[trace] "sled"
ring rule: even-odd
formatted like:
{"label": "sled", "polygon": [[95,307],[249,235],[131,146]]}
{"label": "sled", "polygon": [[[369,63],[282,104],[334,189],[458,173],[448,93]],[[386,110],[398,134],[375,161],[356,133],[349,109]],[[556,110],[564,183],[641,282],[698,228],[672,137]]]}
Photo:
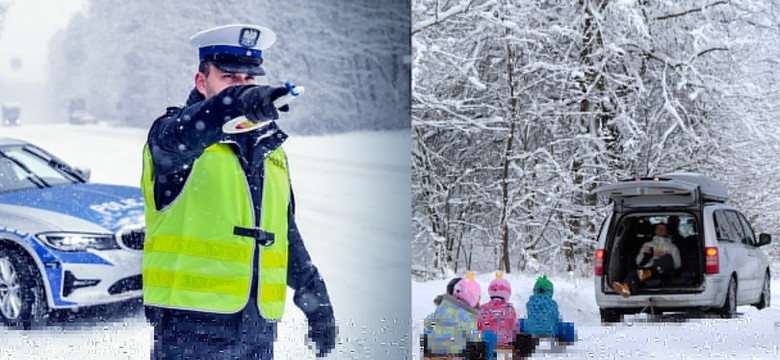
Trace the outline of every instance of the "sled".
{"label": "sled", "polygon": [[[494,348],[494,353],[493,360],[518,360],[523,358],[521,357],[514,357],[514,348],[510,345],[505,346],[498,346]],[[430,354],[426,355],[423,355],[422,360],[444,360],[457,359],[459,360],[464,359],[463,355],[437,355]]]}
{"label": "sled", "polygon": [[516,360],[514,352],[514,347],[510,345],[505,346],[496,346],[494,349],[494,355],[493,360]]}
{"label": "sled", "polygon": [[539,337],[534,336],[530,338],[533,340],[532,349],[525,349],[528,355],[524,356],[518,354],[516,349],[512,345],[498,346],[494,348],[494,360],[510,360],[527,359],[531,354],[538,353],[565,353],[567,346],[571,345],[571,343],[564,341],[560,341],[558,338],[550,336],[550,337],[545,336]]}
{"label": "sled", "polygon": [[542,354],[551,353],[565,353],[568,346],[573,343],[562,341],[555,337],[533,337],[534,341],[534,349],[532,353],[538,353]]}

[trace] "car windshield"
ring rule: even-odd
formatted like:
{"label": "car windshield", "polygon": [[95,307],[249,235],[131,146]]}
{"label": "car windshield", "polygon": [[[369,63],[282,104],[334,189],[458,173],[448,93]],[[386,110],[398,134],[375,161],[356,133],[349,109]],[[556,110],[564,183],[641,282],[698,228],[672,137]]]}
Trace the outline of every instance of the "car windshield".
{"label": "car windshield", "polygon": [[15,145],[0,148],[0,192],[6,192],[84,182],[71,168],[60,160],[40,149],[31,145]]}

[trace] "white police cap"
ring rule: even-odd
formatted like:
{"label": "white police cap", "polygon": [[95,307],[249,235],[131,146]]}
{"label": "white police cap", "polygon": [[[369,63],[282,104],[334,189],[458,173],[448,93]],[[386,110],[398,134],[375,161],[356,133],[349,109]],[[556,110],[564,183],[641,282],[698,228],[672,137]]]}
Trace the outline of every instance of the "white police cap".
{"label": "white police cap", "polygon": [[262,51],[272,45],[277,40],[274,32],[262,26],[243,24],[231,24],[208,29],[197,33],[190,38],[191,45],[199,50],[199,57],[201,61],[207,60],[223,71],[234,73],[246,73],[252,75],[265,75],[261,65],[263,61]]}

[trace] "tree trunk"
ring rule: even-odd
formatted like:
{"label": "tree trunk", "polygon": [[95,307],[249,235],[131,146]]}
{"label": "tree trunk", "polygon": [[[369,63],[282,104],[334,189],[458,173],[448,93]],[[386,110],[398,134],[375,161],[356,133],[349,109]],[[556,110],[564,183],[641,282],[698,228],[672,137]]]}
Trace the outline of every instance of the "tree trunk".
{"label": "tree trunk", "polygon": [[511,204],[509,192],[509,179],[510,173],[509,168],[513,151],[513,145],[516,131],[517,113],[517,102],[514,78],[514,62],[516,58],[515,52],[511,45],[507,43],[506,48],[507,70],[507,78],[509,105],[508,118],[510,122],[510,127],[503,158],[501,182],[501,203],[502,205],[500,223],[501,228],[502,264],[503,272],[511,273],[511,266],[509,248],[510,244],[508,219],[511,214]]}

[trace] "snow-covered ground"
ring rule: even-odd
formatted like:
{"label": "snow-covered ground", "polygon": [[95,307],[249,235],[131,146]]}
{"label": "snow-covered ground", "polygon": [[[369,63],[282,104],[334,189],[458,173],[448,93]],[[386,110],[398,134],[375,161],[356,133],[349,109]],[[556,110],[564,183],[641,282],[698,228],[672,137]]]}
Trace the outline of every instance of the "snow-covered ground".
{"label": "snow-covered ground", "polygon": [[[444,290],[447,280],[412,282],[410,291],[410,213],[409,134],[405,131],[384,133],[362,133],[316,137],[291,137],[286,144],[296,196],[299,225],[312,256],[329,286],[340,328],[339,343],[331,359],[388,359],[421,358],[416,343],[424,316],[434,309],[433,298]],[[579,341],[562,353],[549,352],[543,343],[534,358],[570,359],[591,358],[676,359],[780,359],[780,305],[759,311],[751,307],[740,307],[741,316],[732,320],[708,319],[684,321],[654,320],[642,315],[628,317],[623,323],[607,326],[601,325],[590,279],[553,277],[555,296],[564,320],[576,323]],[[0,359],[146,359],[149,353],[151,330],[137,310],[131,313],[92,313],[68,322],[57,322],[47,330],[11,331],[0,327]],[[117,129],[106,126],[26,125],[16,128],[0,128],[0,136],[12,136],[32,141],[71,163],[92,168],[92,181],[137,186],[141,171],[140,158],[146,131],[141,129]],[[314,357],[304,343],[306,324],[301,312],[290,303],[280,327],[276,349],[276,359],[305,359]],[[512,299],[522,317],[536,274],[506,274],[514,289]],[[484,295],[493,274],[477,274]],[[773,294],[780,294],[780,285],[776,279],[772,284]]]}
{"label": "snow-covered ground", "polygon": [[[563,320],[575,323],[578,342],[562,351],[551,351],[550,344],[541,343],[538,350],[531,358],[560,359],[614,359],[618,358],[637,359],[780,359],[780,307],[777,303],[761,311],[749,306],[738,307],[740,314],[736,319],[700,319],[683,321],[671,316],[654,319],[644,315],[627,316],[622,323],[602,326],[595,300],[593,279],[550,277],[555,287],[554,298],[557,302]],[[435,307],[432,301],[436,295],[444,292],[448,279],[428,282],[412,282],[412,314],[414,321],[413,337],[417,338],[422,330],[422,321]],[[506,274],[505,278],[510,281],[513,289],[511,300],[517,309],[519,317],[526,317],[525,303],[531,295],[534,282],[537,274]],[[477,274],[475,278],[481,285],[484,303],[487,296],[487,286],[494,277],[493,273]],[[773,294],[780,294],[780,284],[776,279],[771,285]],[[419,349],[415,348],[413,357],[420,359]]]}
{"label": "snow-covered ground", "polygon": [[[411,353],[410,322],[410,240],[411,236],[410,173],[410,131],[396,131],[312,137],[291,137],[285,145],[290,163],[292,182],[295,193],[298,224],[305,242],[329,289],[339,329],[338,346],[329,358],[340,359],[407,359]],[[56,323],[46,330],[12,331],[0,327],[0,359],[145,359],[149,357],[152,330],[144,321],[139,310],[129,313],[105,313],[80,316],[74,321]],[[88,167],[92,170],[92,181],[138,186],[141,172],[141,154],[147,131],[141,129],[112,128],[106,125],[86,126],[35,124],[24,123],[21,127],[0,128],[0,135],[20,138],[35,143],[72,164]],[[284,318],[280,324],[275,354],[275,359],[298,359],[315,358],[304,342],[306,330],[305,316],[290,301]]]}

